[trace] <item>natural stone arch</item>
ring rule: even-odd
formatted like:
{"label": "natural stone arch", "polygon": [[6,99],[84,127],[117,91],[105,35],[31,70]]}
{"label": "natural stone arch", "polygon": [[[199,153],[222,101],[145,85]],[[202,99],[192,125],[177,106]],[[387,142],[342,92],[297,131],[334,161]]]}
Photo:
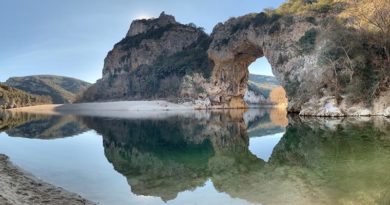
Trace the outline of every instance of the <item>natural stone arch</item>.
{"label": "natural stone arch", "polygon": [[212,41],[208,51],[208,56],[214,63],[213,73],[210,81],[211,85],[207,91],[211,102],[211,106],[215,108],[243,108],[247,107],[243,97],[247,88],[248,72],[248,66],[258,58],[265,57],[271,65],[273,73],[286,91],[288,102],[288,112],[298,112],[302,115],[329,116],[362,115],[388,115],[389,109],[389,88],[383,89],[368,105],[363,102],[348,102],[349,98],[353,94],[348,91],[340,92],[343,85],[339,85],[340,78],[338,73],[345,72],[345,68],[342,72],[328,59],[324,51],[330,39],[326,24],[333,18],[316,13],[308,17],[296,15],[292,16],[281,16],[277,14],[258,13],[260,14],[251,14],[237,18],[232,18],[223,24],[218,24],[214,29],[211,36]]}
{"label": "natural stone arch", "polygon": [[[314,54],[300,55],[300,52],[296,45],[299,40],[312,25],[299,18],[292,18],[296,21],[294,27],[288,24],[285,19],[278,17],[272,20],[265,13],[260,13],[255,16],[251,15],[231,19],[223,24],[218,24],[215,28],[212,34],[213,41],[210,46],[208,53],[209,57],[214,61],[214,67],[211,82],[212,88],[208,90],[213,107],[227,108],[245,108],[246,106],[243,97],[247,88],[248,74],[249,76],[248,66],[258,58],[265,57],[271,65],[274,75],[281,83],[283,87],[290,86],[291,82],[298,85],[295,92],[288,89],[287,96],[289,99],[289,111],[299,111],[301,106],[305,100],[297,98],[297,92],[309,91],[306,89],[314,89],[305,86],[308,82],[301,82],[305,79],[313,80],[320,82],[324,79],[320,76],[330,71],[325,70],[321,70],[321,73],[307,71],[316,69],[317,66],[310,60]],[[266,22],[262,24],[256,24],[256,18],[264,18]],[[249,24],[246,28],[236,29],[241,27],[242,24]],[[311,76],[314,74],[318,76]]]}

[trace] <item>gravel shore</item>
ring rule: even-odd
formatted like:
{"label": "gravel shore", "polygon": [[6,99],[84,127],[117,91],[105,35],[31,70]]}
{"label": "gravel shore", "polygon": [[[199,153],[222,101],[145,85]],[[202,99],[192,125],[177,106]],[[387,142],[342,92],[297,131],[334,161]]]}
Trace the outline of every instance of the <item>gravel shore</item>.
{"label": "gravel shore", "polygon": [[92,205],[94,203],[87,200],[76,194],[67,191],[61,188],[53,186],[38,179],[15,166],[10,162],[7,156],[0,154],[0,204],[3,205],[65,205]]}

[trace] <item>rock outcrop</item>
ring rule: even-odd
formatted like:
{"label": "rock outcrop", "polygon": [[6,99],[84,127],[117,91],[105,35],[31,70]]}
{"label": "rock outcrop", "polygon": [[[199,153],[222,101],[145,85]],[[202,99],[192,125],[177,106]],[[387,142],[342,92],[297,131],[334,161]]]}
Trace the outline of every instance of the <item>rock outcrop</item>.
{"label": "rock outcrop", "polygon": [[303,115],[330,116],[363,115],[385,115],[390,106],[389,90],[390,69],[381,45],[364,41],[377,34],[373,33],[364,34],[352,26],[343,25],[354,21],[353,17],[341,17],[344,12],[352,6],[345,2],[330,1],[326,6],[316,2],[305,2],[311,10],[298,13],[281,13],[277,11],[265,13],[251,14],[237,18],[231,18],[227,22],[218,24],[209,37],[201,29],[188,25],[183,25],[176,22],[173,17],[163,14],[159,18],[148,20],[140,20],[133,22],[126,37],[111,50],[105,60],[102,79],[86,92],[81,101],[102,101],[122,99],[152,99],[159,98],[188,99],[197,104],[196,108],[244,108],[248,106],[243,98],[247,90],[248,66],[258,58],[265,57],[271,65],[274,75],[285,89],[288,100],[288,110]]}
{"label": "rock outcrop", "polygon": [[[162,13],[159,18],[147,20],[137,20],[132,23],[126,37],[114,46],[113,50],[109,52],[105,60],[103,71],[103,78],[85,92],[83,98],[79,101],[95,101],[145,99],[167,98],[180,96],[181,83],[186,75],[200,73],[202,77],[210,75],[211,65],[206,52],[210,42],[209,36],[201,29],[191,24],[185,25],[176,22],[174,17],[166,14]],[[193,89],[193,92],[202,92],[202,89]],[[193,93],[189,93],[192,98]]]}

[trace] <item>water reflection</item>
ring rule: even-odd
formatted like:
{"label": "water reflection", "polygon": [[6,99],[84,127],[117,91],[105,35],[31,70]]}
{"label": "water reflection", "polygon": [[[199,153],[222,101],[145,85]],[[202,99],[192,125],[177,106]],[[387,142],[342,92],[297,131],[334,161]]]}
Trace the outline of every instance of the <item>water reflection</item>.
{"label": "water reflection", "polygon": [[0,132],[5,131],[9,136],[18,137],[30,138],[43,139],[52,139],[68,137],[73,136],[80,134],[89,130],[84,124],[79,122],[75,116],[68,116],[54,115],[52,116],[26,113],[0,112]]}
{"label": "water reflection", "polygon": [[[285,113],[277,110],[250,110],[246,113],[236,110],[226,112],[202,112],[187,116],[174,115],[164,119],[125,119],[86,117],[47,117],[31,116],[32,121],[21,122],[13,117],[1,122],[9,122],[7,132],[9,136],[17,135],[23,137],[46,139],[61,136],[68,136],[92,129],[102,136],[105,157],[113,165],[114,169],[125,177],[134,195],[160,197],[164,202],[175,203],[180,193],[196,190],[210,183],[217,192],[255,204],[390,204],[390,157],[390,121],[384,118],[347,118],[341,119],[319,118],[303,118],[291,115],[287,121]],[[19,117],[25,119],[30,117]]]}

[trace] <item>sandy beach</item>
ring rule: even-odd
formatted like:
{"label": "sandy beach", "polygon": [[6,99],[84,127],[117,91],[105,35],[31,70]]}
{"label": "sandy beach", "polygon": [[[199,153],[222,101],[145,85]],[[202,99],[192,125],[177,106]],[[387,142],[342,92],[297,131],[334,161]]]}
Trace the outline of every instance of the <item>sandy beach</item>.
{"label": "sandy beach", "polygon": [[95,204],[87,200],[76,194],[71,193],[65,190],[46,183],[36,178],[28,173],[13,165],[9,160],[7,156],[0,154],[0,205],[24,205],[28,204],[41,205],[45,204],[46,205],[64,204],[71,205],[84,205]]}

